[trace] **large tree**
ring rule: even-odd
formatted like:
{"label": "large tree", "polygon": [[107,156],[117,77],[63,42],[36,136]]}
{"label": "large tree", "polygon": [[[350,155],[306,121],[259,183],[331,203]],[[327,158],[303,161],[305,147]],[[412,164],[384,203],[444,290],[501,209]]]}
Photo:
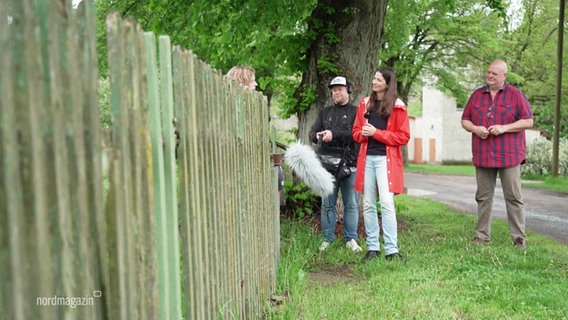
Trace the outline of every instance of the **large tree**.
{"label": "large tree", "polygon": [[296,106],[299,121],[298,126],[298,138],[303,141],[308,141],[309,130],[317,114],[330,100],[329,90],[327,86],[332,77],[339,74],[344,75],[353,83],[353,96],[355,100],[367,93],[371,78],[377,65],[377,54],[379,49],[387,6],[387,1],[362,0],[346,2],[341,0],[331,0],[327,1],[319,1],[311,16],[308,30],[315,35],[306,54],[307,62],[307,67],[304,71],[301,83],[296,93],[296,97],[299,102]]}

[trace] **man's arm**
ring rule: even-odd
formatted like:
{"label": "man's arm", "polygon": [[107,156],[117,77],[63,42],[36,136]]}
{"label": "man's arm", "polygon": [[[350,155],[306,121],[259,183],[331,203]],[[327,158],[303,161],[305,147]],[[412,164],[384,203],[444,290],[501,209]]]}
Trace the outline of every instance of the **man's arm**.
{"label": "man's arm", "polygon": [[323,130],[323,123],[322,118],[323,108],[319,113],[311,128],[309,135],[310,142],[317,143],[317,138],[316,134],[321,131]]}
{"label": "man's arm", "polygon": [[489,135],[489,130],[486,128],[482,126],[478,126],[474,125],[472,121],[463,119],[462,118],[461,123],[462,127],[467,131],[472,133],[476,135],[482,139],[486,139]]}

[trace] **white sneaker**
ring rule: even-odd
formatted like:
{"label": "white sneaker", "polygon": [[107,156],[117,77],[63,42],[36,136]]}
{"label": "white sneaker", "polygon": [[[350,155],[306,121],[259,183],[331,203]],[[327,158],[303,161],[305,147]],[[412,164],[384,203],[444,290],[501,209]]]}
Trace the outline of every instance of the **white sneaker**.
{"label": "white sneaker", "polygon": [[354,252],[361,252],[362,250],[362,249],[357,243],[355,239],[352,239],[346,243],[346,247],[350,249]]}
{"label": "white sneaker", "polygon": [[330,244],[329,242],[325,241],[323,241],[319,248],[319,250],[320,252],[325,250]]}

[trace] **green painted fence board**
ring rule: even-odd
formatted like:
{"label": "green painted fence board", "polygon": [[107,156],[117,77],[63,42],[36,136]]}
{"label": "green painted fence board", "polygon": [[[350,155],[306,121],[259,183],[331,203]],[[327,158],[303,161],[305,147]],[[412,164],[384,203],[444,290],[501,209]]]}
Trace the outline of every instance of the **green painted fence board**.
{"label": "green painted fence board", "polygon": [[162,133],[164,144],[164,162],[166,215],[167,243],[168,250],[167,254],[169,262],[168,269],[168,282],[170,283],[171,299],[168,306],[171,312],[170,318],[175,319],[181,319],[181,290],[179,246],[178,211],[177,199],[178,195],[177,188],[177,170],[175,160],[175,134],[173,125],[174,113],[173,91],[172,56],[170,38],[167,36],[160,36],[159,40],[161,107]]}
{"label": "green painted fence board", "polygon": [[1,26],[10,30],[1,37],[3,51],[0,101],[1,105],[2,175],[1,199],[6,205],[2,212],[2,250],[0,262],[3,273],[2,282],[6,284],[0,303],[1,315],[11,319],[51,319],[95,317],[100,314],[100,305],[79,309],[42,305],[49,297],[87,297],[101,285],[94,264],[100,254],[96,245],[92,246],[84,235],[89,228],[88,219],[83,203],[92,202],[87,183],[87,160],[85,132],[89,131],[81,106],[88,104],[80,94],[81,84],[78,79],[81,74],[94,74],[88,68],[96,65],[95,55],[89,56],[80,33],[94,32],[93,25],[88,24],[85,14],[91,12],[87,6],[76,12],[72,12],[70,3],[53,7],[49,1],[8,1],[1,4],[0,11],[5,18],[8,7],[12,23]]}

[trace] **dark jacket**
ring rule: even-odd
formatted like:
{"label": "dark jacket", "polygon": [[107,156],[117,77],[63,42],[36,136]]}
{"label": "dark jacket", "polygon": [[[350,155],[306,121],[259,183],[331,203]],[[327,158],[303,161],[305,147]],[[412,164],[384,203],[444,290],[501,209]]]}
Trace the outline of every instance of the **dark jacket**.
{"label": "dark jacket", "polygon": [[333,133],[333,138],[331,142],[321,143],[321,148],[316,148],[316,152],[341,156],[345,155],[346,160],[349,166],[355,167],[359,145],[353,139],[352,134],[352,130],[356,114],[356,107],[349,103],[342,106],[334,105],[328,106],[321,110],[311,128],[309,136],[310,140],[315,144],[319,143],[315,133],[325,130],[329,130]]}

